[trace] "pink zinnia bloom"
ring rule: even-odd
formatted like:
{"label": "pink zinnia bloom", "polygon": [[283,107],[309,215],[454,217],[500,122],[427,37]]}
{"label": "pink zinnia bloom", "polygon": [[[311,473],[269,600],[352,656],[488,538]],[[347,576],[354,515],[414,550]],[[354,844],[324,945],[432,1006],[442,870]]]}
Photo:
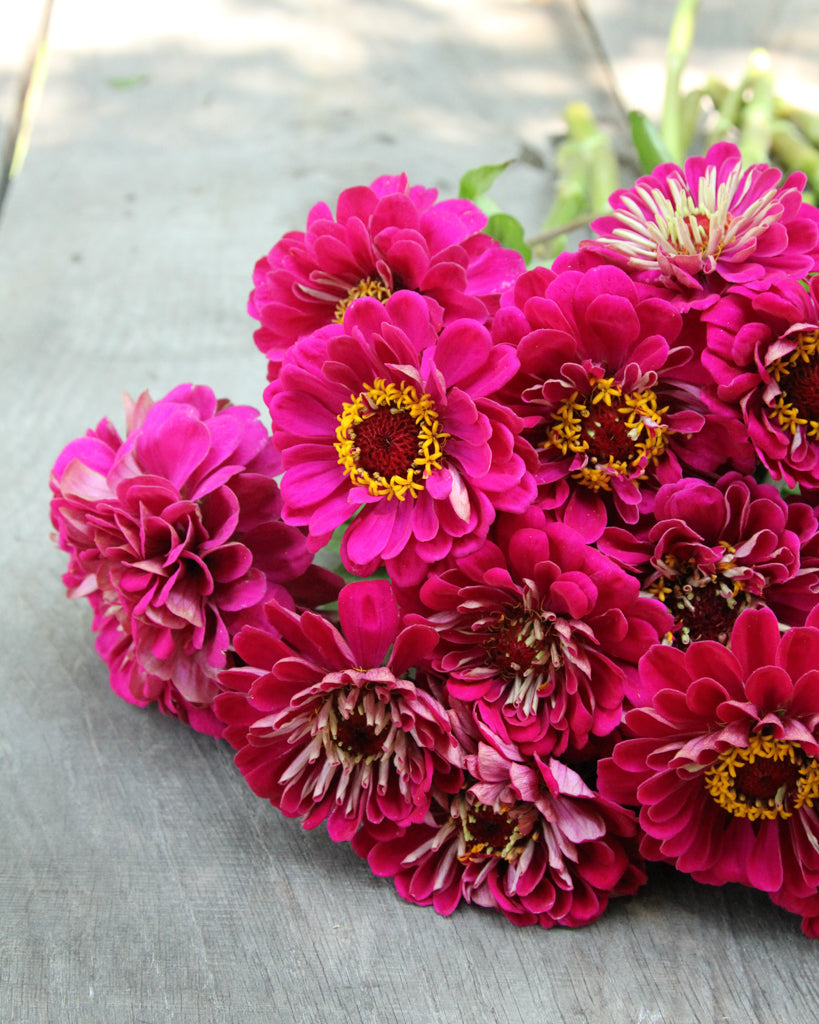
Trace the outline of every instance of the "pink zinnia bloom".
{"label": "pink zinnia bloom", "polygon": [[307,830],[326,820],[329,834],[335,841],[348,840],[365,821],[379,833],[394,834],[403,826],[426,817],[433,788],[454,791],[461,783],[460,751],[453,737],[449,714],[436,698],[409,679],[410,670],[421,665],[438,638],[432,628],[418,624],[401,628],[397,605],[387,581],[362,581],[345,585],[339,596],[340,631],[318,613],[306,612],[299,616],[275,602],[265,606],[271,628],[248,627],[236,637],[236,649],[246,664],[222,673],[223,694],[216,699],[216,711],[226,723],[225,738],[237,749],[236,762],[254,792],[291,817],[300,817]]}
{"label": "pink zinnia bloom", "polygon": [[803,932],[808,938],[819,939],[819,892],[815,892],[808,896],[800,898],[787,891],[781,891],[769,894],[772,901],[792,913],[801,915],[802,919],[801,927]]}
{"label": "pink zinnia bloom", "polygon": [[522,511],[536,495],[530,470],[535,453],[519,437],[522,421],[491,395],[515,373],[518,364],[512,347],[493,344],[487,328],[472,320],[454,320],[438,336],[423,298],[411,292],[400,292],[383,306],[374,299],[362,299],[349,309],[344,323],[298,342],[290,351],[279,377],[266,391],[276,445],[281,449],[285,472],[281,483],[286,521],[308,528],[315,549],[325,544],[333,530],[356,514],[344,534],[341,555],[346,569],[364,577],[384,565],[401,587],[421,581],[431,563],[475,549],[485,537],[497,510]]}
{"label": "pink zinnia bloom", "polygon": [[436,190],[408,184],[406,175],[380,177],[369,186],[351,187],[340,194],[334,214],[324,202],[312,207],[305,231],[288,232],[255,267],[248,311],[261,325],[255,334],[256,344],[269,360],[269,379],[275,379],[284,351],[296,340],[334,321],[341,322],[347,307],[358,297],[366,295],[383,301],[399,290],[412,290],[424,296],[436,325],[453,318],[468,317],[484,321],[497,309],[500,296],[524,269],[524,261],[518,252],[503,248],[483,231],[488,219],[473,203],[462,199],[438,200]]}
{"label": "pink zinnia bloom", "polygon": [[584,272],[568,270],[556,276],[534,272],[524,275],[516,289],[516,299],[531,327],[516,347],[522,368],[515,380],[524,404],[514,408],[527,416],[525,435],[538,451],[539,504],[560,516],[589,540],[595,540],[613,515],[630,524],[651,507],[651,494],[663,484],[680,479],[685,469],[711,473],[731,457],[748,462],[747,444],[736,429],[734,437],[726,436],[722,421],[708,409],[700,393],[705,378],[682,331],[682,316],[656,290],[637,284],[620,268],[602,265]]}
{"label": "pink zinnia bloom", "polygon": [[153,701],[204,731],[218,733],[219,725],[208,709],[218,689],[217,674],[225,666],[233,634],[242,623],[256,617],[258,603],[274,596],[293,603],[289,590],[307,602],[331,600],[339,588],[332,575],[314,567],[302,532],[280,521],[281,499],[273,477],[280,465],[278,454],[256,410],[219,401],[208,387],[181,385],[155,404],[146,392],[136,403],[126,401],[127,435],[123,441],[108,419],[66,447],[56,461],[51,477],[51,513],[58,543],[71,557],[64,579],[70,596],[87,596],[92,602],[98,650],[110,668],[112,688],[125,699],[142,706]]}
{"label": "pink zinnia bloom", "polygon": [[797,280],[779,282],[760,295],[735,294],[724,298],[717,308],[703,315],[707,326],[707,347],[702,360],[713,377],[717,400],[731,411],[745,429],[759,458],[774,478],[784,480],[788,486],[819,487],[819,278],[813,277],[806,288]]}
{"label": "pink zinnia bloom", "polygon": [[354,839],[353,846],[378,876],[392,877],[402,898],[420,905],[431,905],[442,915],[450,915],[461,901],[498,910],[514,924],[577,927],[593,922],[602,914],[612,896],[633,894],[646,880],[635,851],[636,826],[631,814],[593,791],[575,771],[556,759],[522,759],[511,746],[502,752],[482,742],[476,753],[465,758],[472,782],[453,796],[437,801],[425,821],[409,825],[401,836],[381,840],[364,828]]}
{"label": "pink zinnia bloom", "polygon": [[652,173],[638,179],[634,187],[617,191],[609,198],[613,212],[592,222],[597,238],[581,244],[618,262],[640,280],[660,285],[677,295],[684,306],[710,307],[723,292],[738,286],[760,291],[776,279],[804,276],[819,268],[819,212],[801,199],[807,177],[800,172],[792,174],[783,183],[780,170],[762,163],[743,170],[739,148],[724,141],[711,147],[706,155],[690,157],[681,168],[674,164],[659,165]]}
{"label": "pink zinnia bloom", "polygon": [[624,700],[639,659],[670,627],[671,619],[657,602],[639,595],[639,582],[562,523],[546,523],[542,514],[533,509],[527,516],[505,518],[494,542],[488,541],[476,552],[460,559],[457,567],[431,576],[422,586],[419,597],[429,610],[426,620],[439,631],[441,639],[433,655],[434,666],[446,676],[449,693],[472,706],[478,723],[505,740],[511,739],[525,754],[547,755],[581,751],[591,736],[606,737],[620,724]]}
{"label": "pink zinnia bloom", "polygon": [[627,736],[599,766],[599,789],[610,798],[637,807],[644,836],[640,847],[647,859],[667,861],[700,882],[719,885],[730,881],[761,889],[783,905],[816,898],[819,888],[819,640],[819,613],[812,612],[806,626],[790,628],[783,636],[771,609],[748,609],[739,616],[731,634],[730,649],[710,640],[692,643],[685,652],[673,647],[655,646],[639,665],[648,698],[647,706],[628,712],[624,723]]}
{"label": "pink zinnia bloom", "polygon": [[674,617],[673,638],[678,647],[703,638],[726,643],[738,614],[747,607],[770,606],[784,625],[802,625],[819,598],[819,563],[816,556],[818,519],[809,505],[784,499],[775,487],[758,483],[753,477],[730,472],[714,483],[688,478],[663,486],[657,493],[651,516],[638,529],[606,528],[597,546],[639,576],[642,590],[662,601]]}

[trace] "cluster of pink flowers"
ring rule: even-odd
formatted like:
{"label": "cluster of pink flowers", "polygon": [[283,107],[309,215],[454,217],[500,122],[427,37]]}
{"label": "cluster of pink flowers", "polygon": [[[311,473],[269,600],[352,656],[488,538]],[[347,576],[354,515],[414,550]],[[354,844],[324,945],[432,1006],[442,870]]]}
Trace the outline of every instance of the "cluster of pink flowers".
{"label": "cluster of pink flowers", "polygon": [[[751,885],[802,918],[805,934],[819,936],[819,212],[803,200],[804,177],[761,165],[743,169],[737,148],[725,142],[680,167],[666,164],[611,197],[611,209],[577,250],[533,270],[484,232],[486,219],[476,206],[390,176],[342,192],[333,211],[321,202],[256,265],[249,308],[268,373],[263,395],[273,430],[253,410],[216,399],[209,387],[183,385],[159,400],[128,400],[125,438],[106,419],[59,454],[51,478],[54,537],[68,556],[67,593],[90,599],[97,645],[117,694],[138,705],[150,704],[230,743],[250,788],[285,814],[347,842],[406,899],[449,915],[462,901],[496,909],[516,924],[579,926],[597,919],[613,896],[634,894],[646,880],[646,861],[665,861],[705,883]],[[313,561],[337,545],[340,576]]]}

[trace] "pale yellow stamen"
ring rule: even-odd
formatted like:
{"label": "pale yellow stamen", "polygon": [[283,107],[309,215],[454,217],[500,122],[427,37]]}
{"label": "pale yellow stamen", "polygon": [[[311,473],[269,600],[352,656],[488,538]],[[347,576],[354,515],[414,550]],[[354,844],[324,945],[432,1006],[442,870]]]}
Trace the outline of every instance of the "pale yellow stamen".
{"label": "pale yellow stamen", "polygon": [[357,298],[365,297],[374,297],[384,304],[390,298],[392,293],[379,276],[365,278],[349,289],[346,297],[338,302],[335,308],[333,319],[335,323],[342,323],[347,309]]}

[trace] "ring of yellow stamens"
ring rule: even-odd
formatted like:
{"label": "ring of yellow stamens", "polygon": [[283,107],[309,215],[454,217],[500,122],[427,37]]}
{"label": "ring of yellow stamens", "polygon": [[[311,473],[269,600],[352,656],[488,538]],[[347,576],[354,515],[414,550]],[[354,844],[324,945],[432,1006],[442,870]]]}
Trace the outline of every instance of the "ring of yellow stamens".
{"label": "ring of yellow stamens", "polygon": [[731,747],[719,755],[717,759],[705,772],[705,789],[716,803],[735,817],[756,821],[761,820],[786,819],[803,806],[811,807],[819,797],[819,763],[813,758],[806,755],[799,744],[775,739],[765,733],[751,736],[747,747]]}
{"label": "ring of yellow stamens", "polygon": [[[819,419],[805,413],[818,413],[819,389],[817,368],[810,366],[819,349],[819,330],[798,332],[796,336],[797,347],[790,354],[774,361],[768,369],[780,390],[768,413],[777,425],[793,435],[803,432],[810,439],[819,439]],[[817,374],[817,380],[807,381],[808,374]],[[799,395],[803,389],[813,392],[807,396]],[[806,399],[800,402],[800,396]]]}
{"label": "ring of yellow stamens", "polygon": [[[403,500],[408,496],[415,498],[424,488],[424,480],[434,471],[442,468],[444,444],[449,434],[442,431],[432,397],[424,392],[419,396],[415,388],[406,382],[388,383],[379,377],[344,404],[338,419],[335,447],[339,463],[353,485],[366,487],[370,495]],[[413,436],[411,452],[402,471],[386,475],[361,464],[362,451],[357,441],[357,429],[376,414],[383,415],[384,411],[396,417],[396,425],[402,428],[404,435],[410,430]]]}
{"label": "ring of yellow stamens", "polygon": [[356,299],[363,297],[372,297],[385,304],[392,294],[390,290],[379,276],[370,276],[364,278],[348,290],[347,296],[338,302],[334,309],[333,322],[342,323],[347,309]]}
{"label": "ring of yellow stamens", "polygon": [[[659,408],[656,394],[648,388],[632,393],[626,392],[610,378],[590,378],[590,394],[582,396],[576,391],[554,411],[543,448],[556,448],[563,456],[571,454],[585,456],[585,464],[571,474],[572,478],[593,491],[612,491],[612,478],[620,477],[638,481],[647,479],[647,471],[664,454],[671,431],[662,419],[669,407]],[[605,453],[606,447],[615,448],[614,452]]]}

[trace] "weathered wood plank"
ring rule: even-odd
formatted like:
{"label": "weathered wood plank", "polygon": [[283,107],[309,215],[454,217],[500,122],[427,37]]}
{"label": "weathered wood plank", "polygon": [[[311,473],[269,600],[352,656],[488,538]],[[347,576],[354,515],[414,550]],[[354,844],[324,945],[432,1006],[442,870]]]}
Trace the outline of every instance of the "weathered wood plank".
{"label": "weathered wood plank", "polygon": [[[660,870],[643,896],[617,904],[596,926],[577,932],[516,929],[498,915],[469,908],[448,919],[408,905],[322,830],[307,834],[249,793],[226,747],[116,699],[93,650],[87,608],[65,602],[59,578],[65,559],[48,542],[48,469],[62,446],[106,414],[118,419],[119,393],[149,387],[157,397],[183,379],[209,383],[236,401],[260,405],[264,371],[244,309],[253,262],[318,199],[332,200],[342,187],[401,170],[452,195],[462,170],[531,149],[544,152],[566,101],[582,97],[614,125],[618,119],[573,3],[518,0],[280,0],[202,0],[194,8],[155,1],[124,8],[107,0],[58,0],[52,23],[50,74],[26,166],[9,197],[0,228],[0,402],[4,427],[0,695],[0,1020],[30,1024],[171,1022],[429,1024],[464,1020],[514,1024],[682,1024],[812,1019],[819,994],[815,947],[799,935],[798,921],[745,890],[712,891]],[[547,208],[543,173],[524,163],[498,188],[502,201],[533,226]],[[626,5],[623,16],[642,28],[646,5]]]}

